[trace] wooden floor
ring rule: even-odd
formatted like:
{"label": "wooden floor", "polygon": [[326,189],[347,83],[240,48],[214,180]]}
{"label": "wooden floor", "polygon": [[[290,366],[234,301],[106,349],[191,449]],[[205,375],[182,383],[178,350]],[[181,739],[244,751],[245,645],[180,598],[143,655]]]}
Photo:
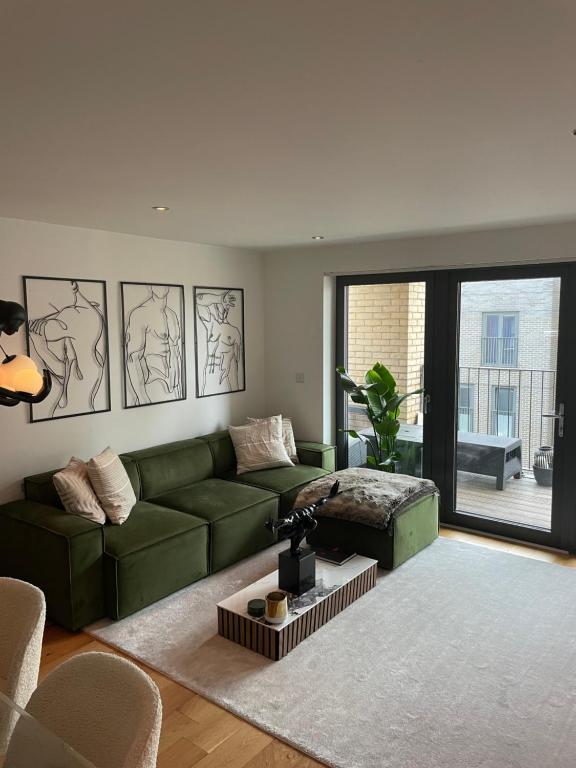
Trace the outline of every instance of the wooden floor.
{"label": "wooden floor", "polygon": [[[153,670],[139,664],[156,682],[160,690],[164,709],[158,768],[269,768],[311,768],[322,764],[309,758]],[[82,652],[91,651],[118,652],[83,633],[72,633],[51,624],[46,628],[41,667],[41,680],[64,660]],[[441,530],[441,536],[490,547],[571,567],[576,567],[576,557],[451,530]]]}
{"label": "wooden floor", "polygon": [[526,474],[519,480],[511,479],[506,482],[504,490],[497,490],[495,478],[462,472],[457,472],[457,506],[458,510],[488,518],[551,530],[551,518],[552,489],[538,485],[531,475]]}

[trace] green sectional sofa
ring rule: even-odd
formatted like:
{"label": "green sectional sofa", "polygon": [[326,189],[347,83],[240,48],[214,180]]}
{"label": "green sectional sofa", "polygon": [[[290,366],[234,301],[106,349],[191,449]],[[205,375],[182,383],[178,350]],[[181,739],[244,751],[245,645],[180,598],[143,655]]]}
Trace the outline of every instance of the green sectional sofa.
{"label": "green sectional sofa", "polygon": [[0,505],[0,575],[24,579],[40,587],[46,595],[48,615],[54,621],[74,631],[104,616],[118,620],[196,581],[274,543],[276,537],[263,526],[266,521],[290,511],[297,494],[304,485],[334,469],[335,453],[333,446],[296,441],[300,465],[237,475],[234,449],[227,430],[121,455],[138,500],[127,521],[122,526],[100,525],[64,512],[52,480],[55,470],[24,479],[24,499]]}

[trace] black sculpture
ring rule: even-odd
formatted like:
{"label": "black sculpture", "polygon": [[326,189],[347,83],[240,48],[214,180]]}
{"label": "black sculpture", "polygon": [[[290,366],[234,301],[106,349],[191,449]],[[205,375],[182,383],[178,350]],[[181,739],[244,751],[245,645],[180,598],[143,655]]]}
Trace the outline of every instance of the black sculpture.
{"label": "black sculpture", "polygon": [[[21,402],[34,403],[42,402],[50,394],[52,383],[51,376],[48,370],[42,371],[43,383],[42,389],[35,395],[28,392],[14,391],[0,386],[0,406],[13,407]],[[17,332],[27,319],[25,308],[15,302],[0,300],[0,334],[12,335]],[[7,356],[0,365],[9,365],[17,356]]]}
{"label": "black sculpture", "polygon": [[279,554],[279,588],[293,594],[300,595],[307,591],[315,586],[315,553],[309,548],[301,548],[301,544],[307,533],[314,530],[318,524],[315,514],[317,509],[339,494],[339,481],[335,481],[327,497],[322,497],[306,507],[296,508],[286,517],[278,521],[269,519],[264,526],[274,533],[278,532],[285,538],[291,538],[291,547]]}

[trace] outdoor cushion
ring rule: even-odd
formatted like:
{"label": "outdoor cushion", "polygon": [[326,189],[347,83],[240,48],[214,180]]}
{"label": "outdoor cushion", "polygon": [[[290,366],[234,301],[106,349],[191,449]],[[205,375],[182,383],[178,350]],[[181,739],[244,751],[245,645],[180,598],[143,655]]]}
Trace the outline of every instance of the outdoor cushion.
{"label": "outdoor cushion", "polygon": [[111,618],[120,619],[205,576],[208,572],[208,525],[204,520],[150,503],[141,501],[136,504],[126,522],[121,526],[106,525],[103,529],[104,539],[104,575],[107,612]]}
{"label": "outdoor cushion", "polygon": [[154,503],[192,514],[209,522],[211,527],[210,536],[210,570],[215,571],[220,569],[274,543],[276,537],[264,527],[267,520],[277,518],[278,504],[278,495],[270,491],[212,478],[155,498]]}
{"label": "outdoor cushion", "polygon": [[145,500],[208,478],[213,476],[212,457],[209,447],[204,441],[197,439],[191,439],[162,445],[126,454],[123,456],[137,462],[142,486],[142,493],[141,498]]}
{"label": "outdoor cushion", "polygon": [[291,510],[301,488],[310,482],[329,473],[325,469],[300,464],[290,467],[285,467],[256,471],[240,475],[231,472],[226,479],[239,483],[245,484],[272,491],[280,495],[279,516],[283,517]]}

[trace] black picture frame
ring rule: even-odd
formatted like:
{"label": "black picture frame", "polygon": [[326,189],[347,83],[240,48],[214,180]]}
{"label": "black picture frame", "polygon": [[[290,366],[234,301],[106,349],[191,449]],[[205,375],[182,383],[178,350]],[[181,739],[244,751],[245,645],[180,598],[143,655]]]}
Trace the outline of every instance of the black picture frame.
{"label": "black picture frame", "polygon": [[[246,391],[245,340],[245,292],[243,288],[232,288],[209,286],[193,286],[196,396],[196,399]],[[210,353],[208,349],[208,333],[207,322],[212,322],[221,329],[223,325],[231,325],[231,334],[227,346],[236,348],[236,358],[230,358],[232,367],[236,364],[236,371],[232,373],[232,382],[230,377],[231,365],[226,376],[223,365],[224,355],[233,353]],[[218,302],[213,302],[214,307],[210,312],[211,320],[201,316],[199,309],[199,296],[207,293],[222,297],[222,306],[217,310]],[[212,375],[212,379],[209,383],[216,386],[217,391],[207,391],[207,383],[205,377],[207,373]],[[239,335],[239,343],[232,344],[236,331]],[[234,323],[224,323],[232,313]],[[240,299],[237,307],[235,301],[229,301],[236,296]],[[211,366],[209,358],[213,358]],[[235,378],[237,386],[233,386]]]}
{"label": "black picture frame", "polygon": [[[123,408],[128,409],[137,408],[186,400],[187,396],[186,353],[186,322],[184,285],[178,284],[151,282],[122,281],[120,285],[121,293],[121,339],[123,370]],[[179,391],[178,396],[155,399],[150,402],[139,402],[144,395],[138,393],[136,384],[131,381],[127,348],[128,342],[127,333],[132,311],[141,305],[132,306],[127,312],[127,290],[130,286],[134,287],[147,288],[154,295],[154,289],[168,289],[168,293],[174,288],[179,295],[179,311],[176,319],[180,336],[179,346],[180,350],[179,379],[180,384],[176,386]],[[174,312],[174,307],[168,307]],[[150,396],[147,392],[144,396]]]}
{"label": "black picture frame", "polygon": [[[51,371],[53,383],[51,395],[42,404],[30,404],[29,409],[30,424],[109,412],[111,408],[111,391],[107,289],[106,281],[96,279],[24,275],[23,280],[24,305],[28,319],[26,326],[26,343],[27,353],[38,365],[40,369],[47,368]],[[64,349],[67,342],[75,354],[71,357],[67,353],[63,363],[64,369],[59,368],[57,353],[47,345],[61,340],[46,338],[46,323],[51,320],[56,321],[63,330],[70,331],[69,317],[64,317],[63,313],[80,306],[96,312],[101,320],[85,324],[85,330],[94,334],[91,353],[86,356],[92,364],[96,378],[85,375],[77,354],[80,349],[77,336],[70,335],[61,339]],[[36,312],[31,281],[60,284],[69,282],[73,297],[73,303],[59,308],[49,297],[43,299],[44,307]],[[60,406],[62,412],[56,411],[71,379],[82,384],[86,390],[81,396],[87,396],[87,407],[69,412],[74,407],[70,403],[71,398],[67,397],[67,404]],[[91,291],[88,297],[88,286],[98,287],[100,296]],[[48,359],[44,359],[38,349],[46,346],[45,354]],[[105,400],[101,407],[96,405],[96,398]],[[38,416],[38,412],[45,414],[47,410],[51,414]],[[100,395],[103,383],[105,392]],[[36,335],[38,348],[33,340]],[[51,307],[54,312],[45,312]]]}

